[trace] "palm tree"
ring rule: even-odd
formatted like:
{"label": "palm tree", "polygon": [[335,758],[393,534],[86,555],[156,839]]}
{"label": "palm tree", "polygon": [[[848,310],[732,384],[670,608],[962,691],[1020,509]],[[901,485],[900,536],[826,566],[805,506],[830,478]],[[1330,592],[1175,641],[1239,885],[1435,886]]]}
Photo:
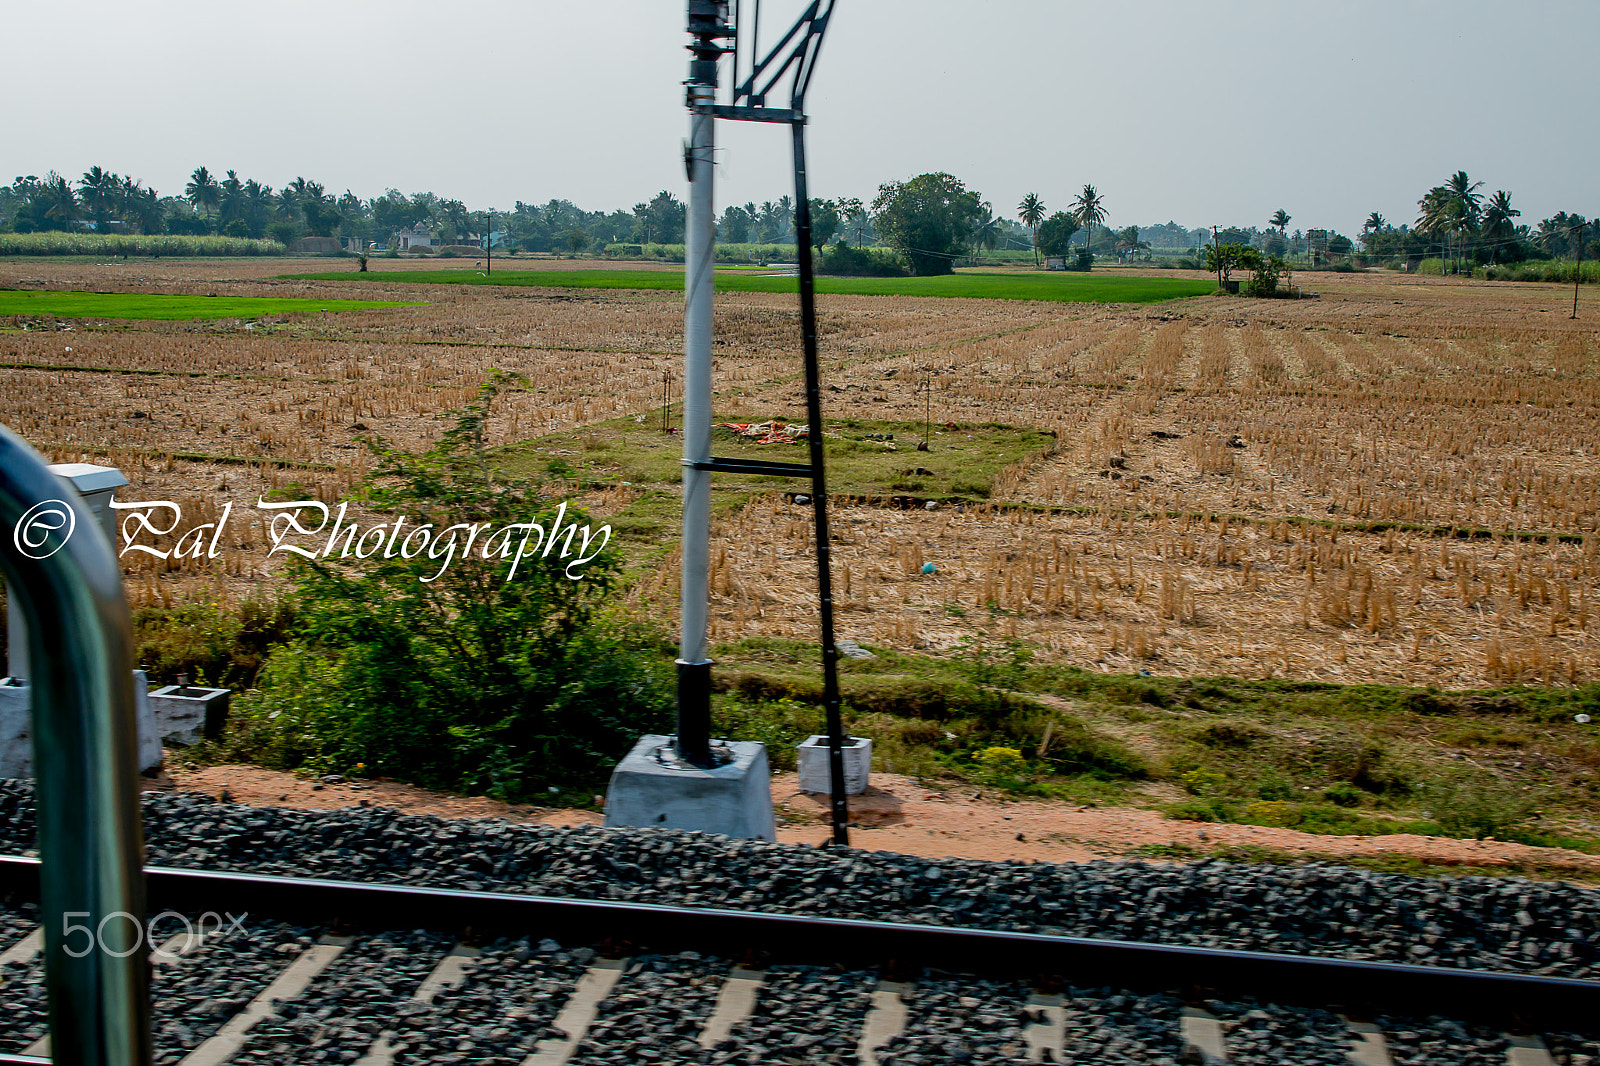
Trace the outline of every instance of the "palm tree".
{"label": "palm tree", "polygon": [[782,242],[788,235],[793,226],[793,222],[795,211],[795,205],[792,197],[786,194],[777,201],[778,219],[778,242]]}
{"label": "palm tree", "polygon": [[274,200],[276,214],[281,220],[293,222],[298,216],[300,209],[300,197],[291,184],[278,191]]}
{"label": "palm tree", "polygon": [[164,219],[164,211],[159,202],[160,198],[156,190],[143,188],[141,183],[130,179],[124,179],[120,195],[121,203],[120,210],[124,219],[136,221],[142,233],[149,234],[160,232]]}
{"label": "palm tree", "polygon": [[1369,233],[1380,232],[1388,226],[1388,221],[1377,211],[1372,211],[1363,224],[1363,233]]}
{"label": "palm tree", "polygon": [[1085,250],[1091,250],[1094,226],[1104,223],[1106,216],[1103,201],[1094,186],[1086,184],[1073,205],[1075,216],[1086,232]]}
{"label": "palm tree", "polygon": [[1454,228],[1455,215],[1459,205],[1446,186],[1438,186],[1429,190],[1418,203],[1419,213],[1415,226],[1418,231],[1437,238],[1441,243],[1441,257],[1447,261],[1449,257],[1448,237]]}
{"label": "palm tree", "polygon": [[74,222],[80,217],[80,204],[70,183],[62,176],[53,170],[48,172],[44,180],[34,188],[30,198],[38,205],[38,214],[46,224],[46,228],[56,230],[72,230]]}
{"label": "palm tree", "polygon": [[1515,239],[1515,224],[1510,220],[1520,216],[1521,212],[1511,206],[1510,193],[1500,189],[1489,201],[1483,210],[1483,232],[1491,241],[1490,247],[1491,261],[1496,261],[1499,244]]}
{"label": "palm tree", "polygon": [[185,196],[198,212],[206,207],[215,208],[220,199],[220,190],[216,181],[205,166],[201,166],[195,170],[185,188]]}
{"label": "palm tree", "polygon": [[244,185],[243,194],[246,206],[246,218],[252,237],[261,237],[264,233],[267,214],[274,197],[272,188],[253,179],[248,179]]}
{"label": "palm tree", "polygon": [[1281,238],[1285,235],[1286,227],[1293,217],[1280,207],[1269,219],[1269,225],[1278,229]]}
{"label": "palm tree", "polygon": [[245,209],[244,184],[238,177],[236,171],[231,169],[226,172],[226,178],[219,184],[219,203],[224,223],[237,219],[242,219]]}
{"label": "palm tree", "polygon": [[1018,205],[1018,219],[1031,230],[1037,268],[1038,264],[1038,228],[1046,216],[1046,209],[1042,200],[1035,193],[1029,192]]}
{"label": "palm tree", "polygon": [[779,206],[771,201],[766,201],[761,204],[759,212],[759,217],[762,229],[762,236],[761,243],[779,243],[784,231],[780,228],[781,216],[781,210]]}
{"label": "palm tree", "polygon": [[1562,255],[1570,238],[1572,226],[1569,216],[1564,210],[1554,216],[1543,220],[1539,223],[1536,239],[1541,248],[1552,255]]}
{"label": "palm tree", "polygon": [[1451,228],[1457,235],[1457,256],[1459,260],[1466,235],[1477,230],[1481,214],[1482,196],[1476,191],[1483,186],[1483,182],[1472,182],[1464,170],[1453,173],[1444,186],[1453,202]]}
{"label": "palm tree", "polygon": [[120,180],[116,174],[107,172],[96,164],[84,173],[79,183],[81,201],[92,217],[97,231],[104,232],[109,214],[120,187]]}

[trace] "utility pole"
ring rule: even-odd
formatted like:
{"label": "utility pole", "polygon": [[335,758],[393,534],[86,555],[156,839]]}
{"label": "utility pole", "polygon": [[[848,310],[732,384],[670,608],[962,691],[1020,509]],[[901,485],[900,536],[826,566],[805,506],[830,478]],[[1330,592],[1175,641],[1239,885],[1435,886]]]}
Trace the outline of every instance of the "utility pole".
{"label": "utility pole", "polygon": [[686,101],[690,111],[690,133],[686,161],[690,185],[685,238],[685,360],[682,479],[683,492],[680,655],[677,661],[677,711],[676,744],[678,756],[694,766],[710,767],[710,694],[711,672],[707,637],[711,468],[711,377],[715,224],[713,205],[714,105],[725,28],[723,15],[712,5],[690,4],[691,59]]}
{"label": "utility pole", "polygon": [[1575,274],[1574,299],[1573,308],[1571,319],[1577,319],[1579,287],[1581,283],[1581,268],[1583,260],[1583,236],[1587,224],[1581,224],[1575,227],[1577,239],[1577,264]]}
{"label": "utility pole", "polygon": [[493,210],[487,212],[487,222],[485,235],[486,267],[486,276],[492,276]]}
{"label": "utility pole", "polygon": [[1214,244],[1213,242],[1214,254],[1217,264],[1218,282],[1218,288],[1222,289],[1222,258],[1220,250],[1220,240],[1218,231],[1218,227],[1214,224],[1213,228]]}

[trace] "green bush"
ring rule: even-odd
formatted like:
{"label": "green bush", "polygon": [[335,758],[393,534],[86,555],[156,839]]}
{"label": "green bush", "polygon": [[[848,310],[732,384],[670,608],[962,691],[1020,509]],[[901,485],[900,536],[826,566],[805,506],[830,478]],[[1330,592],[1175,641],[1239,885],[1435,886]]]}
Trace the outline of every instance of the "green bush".
{"label": "green bush", "polygon": [[1015,789],[1023,786],[1030,767],[1019,749],[1003,746],[991,746],[976,753],[973,760],[976,766],[976,776],[983,782],[995,787]]}
{"label": "green bush", "polygon": [[273,648],[289,639],[294,627],[294,612],[286,601],[271,603],[252,599],[233,609],[202,603],[183,604],[170,608],[146,606],[132,612],[136,664],[154,683],[174,684],[180,674],[189,676],[193,682],[237,689],[251,688]]}
{"label": "green bush", "polygon": [[892,277],[905,276],[907,272],[904,262],[898,254],[885,249],[867,248],[853,248],[842,242],[827,247],[818,260],[816,269],[819,273],[831,275]]}
{"label": "green bush", "polygon": [[[241,700],[216,753],[284,768],[379,773],[423,785],[522,801],[548,789],[598,786],[640,733],[662,731],[670,720],[671,662],[652,635],[609,617],[601,610],[620,566],[614,551],[600,551],[574,581],[563,566],[532,559],[509,578],[507,560],[481,551],[440,562],[425,551],[371,557],[349,568],[329,559],[304,562],[294,587],[295,630],[261,674],[259,692]],[[484,447],[484,428],[496,393],[515,385],[509,375],[496,375],[436,448],[421,457],[378,446],[380,464],[368,496],[379,511],[443,530],[455,523],[486,523],[490,531],[534,520],[551,529],[557,508],[531,484],[503,484]],[[584,526],[588,516],[569,506],[564,519]]]}
{"label": "green bush", "polygon": [[1287,267],[1284,260],[1277,256],[1266,256],[1258,255],[1250,265],[1254,273],[1245,286],[1247,295],[1260,298],[1269,298],[1279,295],[1278,288],[1281,277]]}

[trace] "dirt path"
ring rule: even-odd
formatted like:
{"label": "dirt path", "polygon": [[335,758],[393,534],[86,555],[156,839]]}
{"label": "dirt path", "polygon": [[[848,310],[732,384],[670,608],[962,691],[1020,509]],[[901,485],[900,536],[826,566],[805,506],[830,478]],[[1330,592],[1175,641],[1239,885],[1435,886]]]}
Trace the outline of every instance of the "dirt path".
{"label": "dirt path", "polygon": [[[934,789],[898,775],[874,774],[867,793],[851,798],[852,846],[919,856],[1018,861],[1079,862],[1149,854],[1153,846],[1181,847],[1200,854],[1233,847],[1252,847],[1296,855],[1378,859],[1411,858],[1434,864],[1547,869],[1584,881],[1600,881],[1600,856],[1491,840],[1475,841],[1412,835],[1352,837],[1305,834],[1291,829],[1167,820],[1154,810],[1084,807],[1057,802],[1006,799],[970,788]],[[391,781],[365,780],[325,783],[249,766],[216,766],[190,771],[178,767],[152,782],[155,788],[200,792],[248,805],[330,809],[359,805],[456,818],[497,817],[525,823],[557,825],[601,824],[603,815],[591,810],[548,808],[433,792]],[[775,775],[771,795],[780,820],[779,840],[787,843],[820,844],[827,839],[827,797],[799,791],[796,774]]]}

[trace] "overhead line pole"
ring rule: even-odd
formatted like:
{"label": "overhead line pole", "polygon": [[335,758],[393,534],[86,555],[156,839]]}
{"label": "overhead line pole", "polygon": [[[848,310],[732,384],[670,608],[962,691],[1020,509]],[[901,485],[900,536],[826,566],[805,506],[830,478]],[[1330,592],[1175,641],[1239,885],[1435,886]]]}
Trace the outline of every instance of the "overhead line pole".
{"label": "overhead line pole", "polygon": [[712,196],[714,141],[713,119],[718,62],[725,49],[720,42],[725,33],[725,3],[690,0],[689,29],[693,39],[686,101],[690,111],[690,137],[685,158],[690,185],[685,238],[685,377],[683,385],[683,502],[680,603],[681,625],[677,677],[676,749],[680,758],[693,765],[710,768],[710,703],[711,663],[708,652],[709,540],[711,472],[711,376],[715,227]]}
{"label": "overhead line pole", "polygon": [[[752,3],[752,31],[746,44],[753,54],[748,77],[741,83],[735,51],[733,103],[714,104],[718,59],[738,45],[738,29],[727,24],[728,0],[688,0],[690,34],[695,38],[688,98],[692,116],[687,162],[691,184],[686,245],[686,370],[682,393],[684,404],[684,494],[682,618],[678,684],[678,750],[683,759],[709,761],[709,699],[711,662],[706,656],[707,572],[709,528],[709,476],[714,471],[788,477],[810,477],[817,544],[818,590],[829,757],[832,841],[848,845],[848,810],[843,767],[844,736],[833,624],[830,553],[811,246],[811,222],[806,167],[804,98],[835,0],[812,0],[788,33],[763,58],[758,43],[759,0]],[[796,182],[796,224],[803,351],[806,377],[809,464],[712,457],[710,453],[710,366],[712,267],[716,227],[711,203],[712,117],[790,125]],[[766,97],[786,75],[793,77],[788,108],[767,106]],[[719,43],[731,37],[736,46]]]}
{"label": "overhead line pole", "polygon": [[1586,224],[1575,226],[1577,237],[1577,259],[1575,275],[1574,296],[1572,319],[1577,319],[1579,288],[1581,281],[1581,267],[1583,260],[1583,238]]}

